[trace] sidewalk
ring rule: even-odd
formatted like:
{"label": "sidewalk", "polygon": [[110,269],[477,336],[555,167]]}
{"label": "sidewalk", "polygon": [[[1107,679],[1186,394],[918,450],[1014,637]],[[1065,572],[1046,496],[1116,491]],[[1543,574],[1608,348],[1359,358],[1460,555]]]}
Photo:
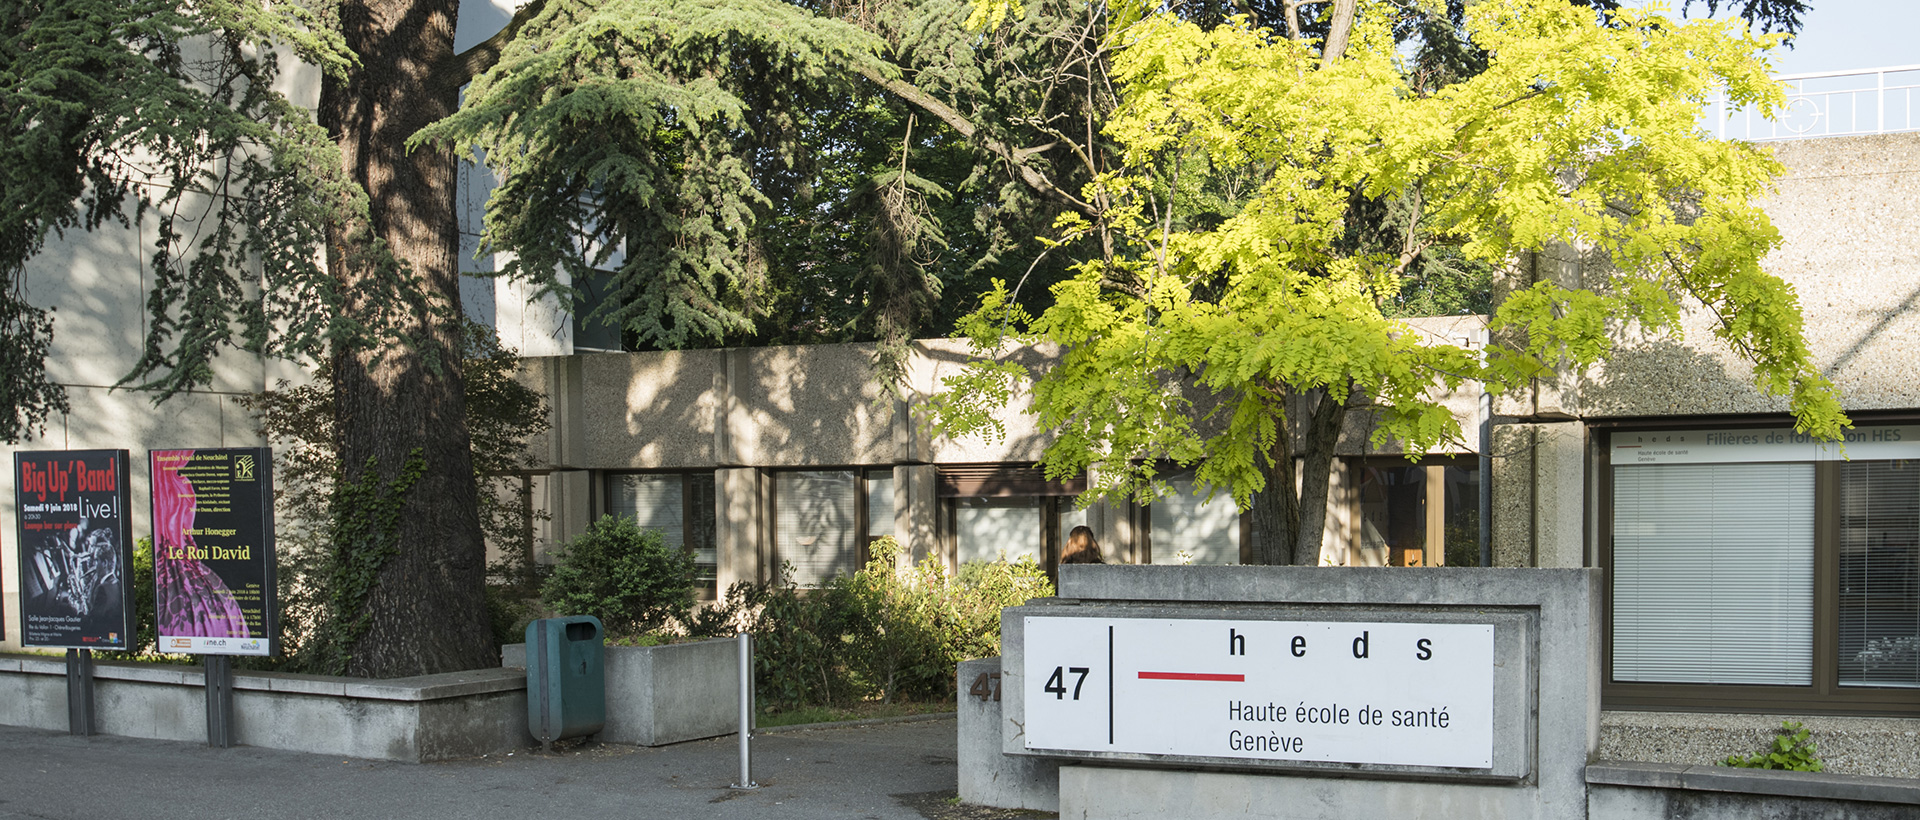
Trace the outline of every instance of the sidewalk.
{"label": "sidewalk", "polygon": [[589,743],[543,755],[537,748],[502,757],[420,765],[360,760],[249,748],[213,749],[197,744],[98,736],[90,738],[0,726],[0,818],[211,820],[222,818],[521,818],[769,818],[885,820],[1033,816],[954,807],[956,726],[952,719],[773,733],[754,739],[756,792],[727,789],[737,776],[737,740],[731,737],[652,748]]}

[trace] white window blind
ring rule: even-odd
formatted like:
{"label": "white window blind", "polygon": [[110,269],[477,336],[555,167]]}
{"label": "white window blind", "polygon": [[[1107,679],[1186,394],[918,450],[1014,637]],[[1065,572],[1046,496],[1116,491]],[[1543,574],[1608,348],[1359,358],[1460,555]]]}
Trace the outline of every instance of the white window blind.
{"label": "white window blind", "polygon": [[1805,685],[1811,682],[1812,646],[1814,465],[1810,464],[1751,463],[1620,466],[1614,469],[1613,530],[1613,679],[1624,682]]}
{"label": "white window blind", "polygon": [[838,575],[849,575],[858,568],[859,552],[856,536],[858,491],[856,475],[850,471],[778,472],[775,490],[775,563],[784,567],[790,565],[790,576],[782,576],[800,587],[818,587]]}
{"label": "white window blind", "polygon": [[[716,573],[717,555],[715,547],[712,478],[706,475],[693,476],[677,474],[616,475],[610,513],[631,518],[638,527],[660,533],[665,544],[674,548],[692,550],[703,580],[711,580]],[[688,515],[690,509],[694,511],[691,522]]]}
{"label": "white window blind", "polygon": [[1151,526],[1151,557],[1154,564],[1177,564],[1183,551],[1195,565],[1239,564],[1240,560],[1239,515],[1231,496],[1222,491],[1208,501],[1191,473],[1182,473],[1166,480],[1173,492],[1152,501],[1149,507]]}
{"label": "white window blind", "polygon": [[1839,487],[1841,517],[1839,535],[1838,656],[1839,684],[1847,686],[1920,687],[1920,568],[1916,567],[1916,552],[1920,550],[1920,461],[1858,461],[1841,464]]}
{"label": "white window blind", "polygon": [[957,562],[962,563],[1002,559],[1016,561],[1024,557],[1044,563],[1043,498],[1030,496],[1010,497],[970,497],[953,499],[953,505]]}
{"label": "white window blind", "polygon": [[867,537],[871,539],[886,536],[895,536],[894,505],[894,481],[892,469],[866,471],[867,518]]}

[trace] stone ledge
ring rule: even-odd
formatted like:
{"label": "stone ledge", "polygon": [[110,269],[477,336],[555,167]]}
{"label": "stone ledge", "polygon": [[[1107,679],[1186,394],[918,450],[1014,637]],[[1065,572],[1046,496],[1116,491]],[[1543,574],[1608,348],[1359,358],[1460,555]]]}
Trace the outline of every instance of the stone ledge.
{"label": "stone ledge", "polygon": [[1736,768],[1728,767],[1607,761],[1587,765],[1586,782],[1591,785],[1604,785],[1687,791],[1703,791],[1832,800],[1920,805],[1920,780],[1870,776]]}
{"label": "stone ledge", "polygon": [[[375,679],[239,670],[232,673],[235,691],[260,691],[373,700],[419,702],[526,689],[524,669],[490,668],[396,679]],[[118,662],[95,662],[95,679],[199,687],[205,685],[202,667]],[[62,676],[66,674],[65,660],[26,656],[0,656],[0,671]]]}

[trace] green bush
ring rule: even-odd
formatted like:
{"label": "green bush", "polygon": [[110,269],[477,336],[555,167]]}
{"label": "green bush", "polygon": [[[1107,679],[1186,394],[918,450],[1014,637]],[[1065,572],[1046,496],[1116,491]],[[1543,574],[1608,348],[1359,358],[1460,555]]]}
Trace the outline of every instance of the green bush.
{"label": "green bush", "polygon": [[704,614],[716,620],[750,624],[756,636],[757,693],[764,706],[779,710],[811,706],[834,706],[862,700],[933,700],[953,697],[955,667],[960,661],[999,654],[1000,608],[1054,594],[1042,568],[1030,560],[965,565],[956,576],[934,557],[908,568],[897,567],[900,546],[889,537],[872,544],[872,560],[856,573],[818,589],[802,590],[792,586],[734,585],[725,603]]}
{"label": "green bush", "polygon": [[684,623],[692,607],[697,570],[691,553],[667,546],[658,532],[638,528],[631,519],[606,516],[595,522],[588,531],[566,543],[556,555],[557,563],[540,590],[547,608],[561,615],[592,615],[600,619],[610,635],[636,635]]}
{"label": "green bush", "polygon": [[1810,739],[1810,731],[1797,722],[1785,721],[1774,739],[1770,750],[1748,757],[1733,755],[1722,761],[1722,765],[1732,767],[1817,772],[1824,771],[1824,763],[1818,759],[1816,746]]}

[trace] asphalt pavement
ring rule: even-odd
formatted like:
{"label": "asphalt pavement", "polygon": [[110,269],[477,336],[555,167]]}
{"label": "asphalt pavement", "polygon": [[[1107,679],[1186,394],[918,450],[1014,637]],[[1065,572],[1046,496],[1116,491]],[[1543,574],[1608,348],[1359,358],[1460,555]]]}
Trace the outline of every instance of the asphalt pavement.
{"label": "asphalt pavement", "polygon": [[729,737],[650,748],[590,743],[434,764],[391,763],[243,747],[216,749],[197,744],[103,736],[85,737],[14,727],[0,727],[0,818],[203,820],[270,818],[606,818],[758,818],[910,820],[947,816],[956,783],[956,723],[947,719],[779,732],[754,738],[754,774],[761,788],[747,792],[728,788],[738,774],[737,739]]}

